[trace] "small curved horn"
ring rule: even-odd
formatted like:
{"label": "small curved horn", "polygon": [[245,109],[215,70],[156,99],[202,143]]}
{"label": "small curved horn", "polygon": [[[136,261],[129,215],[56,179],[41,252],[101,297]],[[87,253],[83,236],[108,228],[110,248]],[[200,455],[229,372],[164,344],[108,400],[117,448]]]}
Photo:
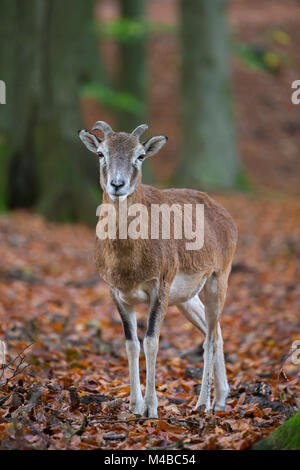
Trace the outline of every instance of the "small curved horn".
{"label": "small curved horn", "polygon": [[95,130],[99,130],[103,133],[105,137],[110,134],[114,133],[114,132],[110,126],[106,122],[102,121],[97,121],[92,129],[93,131]]}
{"label": "small curved horn", "polygon": [[140,125],[135,129],[131,132],[131,135],[136,136],[138,138],[140,138],[143,133],[148,129],[148,125],[147,124],[144,124]]}

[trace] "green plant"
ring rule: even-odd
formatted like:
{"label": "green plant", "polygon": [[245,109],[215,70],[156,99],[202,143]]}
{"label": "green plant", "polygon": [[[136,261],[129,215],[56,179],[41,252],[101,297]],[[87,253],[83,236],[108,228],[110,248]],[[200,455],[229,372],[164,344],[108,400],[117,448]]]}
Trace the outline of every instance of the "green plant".
{"label": "green plant", "polygon": [[138,99],[133,95],[127,92],[123,92],[115,90],[104,84],[95,82],[88,82],[81,87],[80,93],[81,97],[85,97],[92,98],[102,103],[103,105],[116,110],[121,110],[130,112],[137,115],[144,111],[145,104]]}

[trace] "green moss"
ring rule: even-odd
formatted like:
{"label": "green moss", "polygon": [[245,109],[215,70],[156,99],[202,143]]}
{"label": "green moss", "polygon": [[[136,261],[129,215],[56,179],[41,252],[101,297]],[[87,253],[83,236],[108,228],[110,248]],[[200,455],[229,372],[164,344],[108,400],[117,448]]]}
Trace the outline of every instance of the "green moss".
{"label": "green moss", "polygon": [[296,414],[280,426],[272,433],[266,438],[252,447],[253,450],[300,450],[300,410]]}

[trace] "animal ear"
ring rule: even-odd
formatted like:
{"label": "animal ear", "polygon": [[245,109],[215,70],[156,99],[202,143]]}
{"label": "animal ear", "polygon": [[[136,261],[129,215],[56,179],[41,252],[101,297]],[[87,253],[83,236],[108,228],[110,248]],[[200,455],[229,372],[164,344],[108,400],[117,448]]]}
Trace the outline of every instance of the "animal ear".
{"label": "animal ear", "polygon": [[154,136],[149,139],[143,143],[144,148],[146,153],[146,156],[150,156],[156,154],[163,146],[167,141],[168,140],[167,136]]}
{"label": "animal ear", "polygon": [[91,152],[96,153],[100,143],[101,143],[101,140],[92,133],[85,130],[79,130],[78,133],[79,137],[84,144]]}

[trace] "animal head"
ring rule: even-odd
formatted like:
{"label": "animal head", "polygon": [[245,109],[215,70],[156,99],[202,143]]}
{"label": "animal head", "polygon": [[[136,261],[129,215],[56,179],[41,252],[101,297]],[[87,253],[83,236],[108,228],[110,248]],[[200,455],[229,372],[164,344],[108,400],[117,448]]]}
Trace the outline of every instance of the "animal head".
{"label": "animal head", "polygon": [[92,132],[85,130],[80,130],[78,134],[81,140],[90,151],[98,155],[100,166],[100,183],[102,188],[109,196],[113,200],[119,199],[124,199],[134,192],[141,180],[142,163],[147,157],[156,154],[167,141],[167,136],[155,136],[142,143],[139,140],[141,136],[149,127],[145,124],[138,126],[131,134],[124,132],[114,132],[108,124],[102,121],[97,121],[92,130],[100,130],[104,136],[102,140]]}

